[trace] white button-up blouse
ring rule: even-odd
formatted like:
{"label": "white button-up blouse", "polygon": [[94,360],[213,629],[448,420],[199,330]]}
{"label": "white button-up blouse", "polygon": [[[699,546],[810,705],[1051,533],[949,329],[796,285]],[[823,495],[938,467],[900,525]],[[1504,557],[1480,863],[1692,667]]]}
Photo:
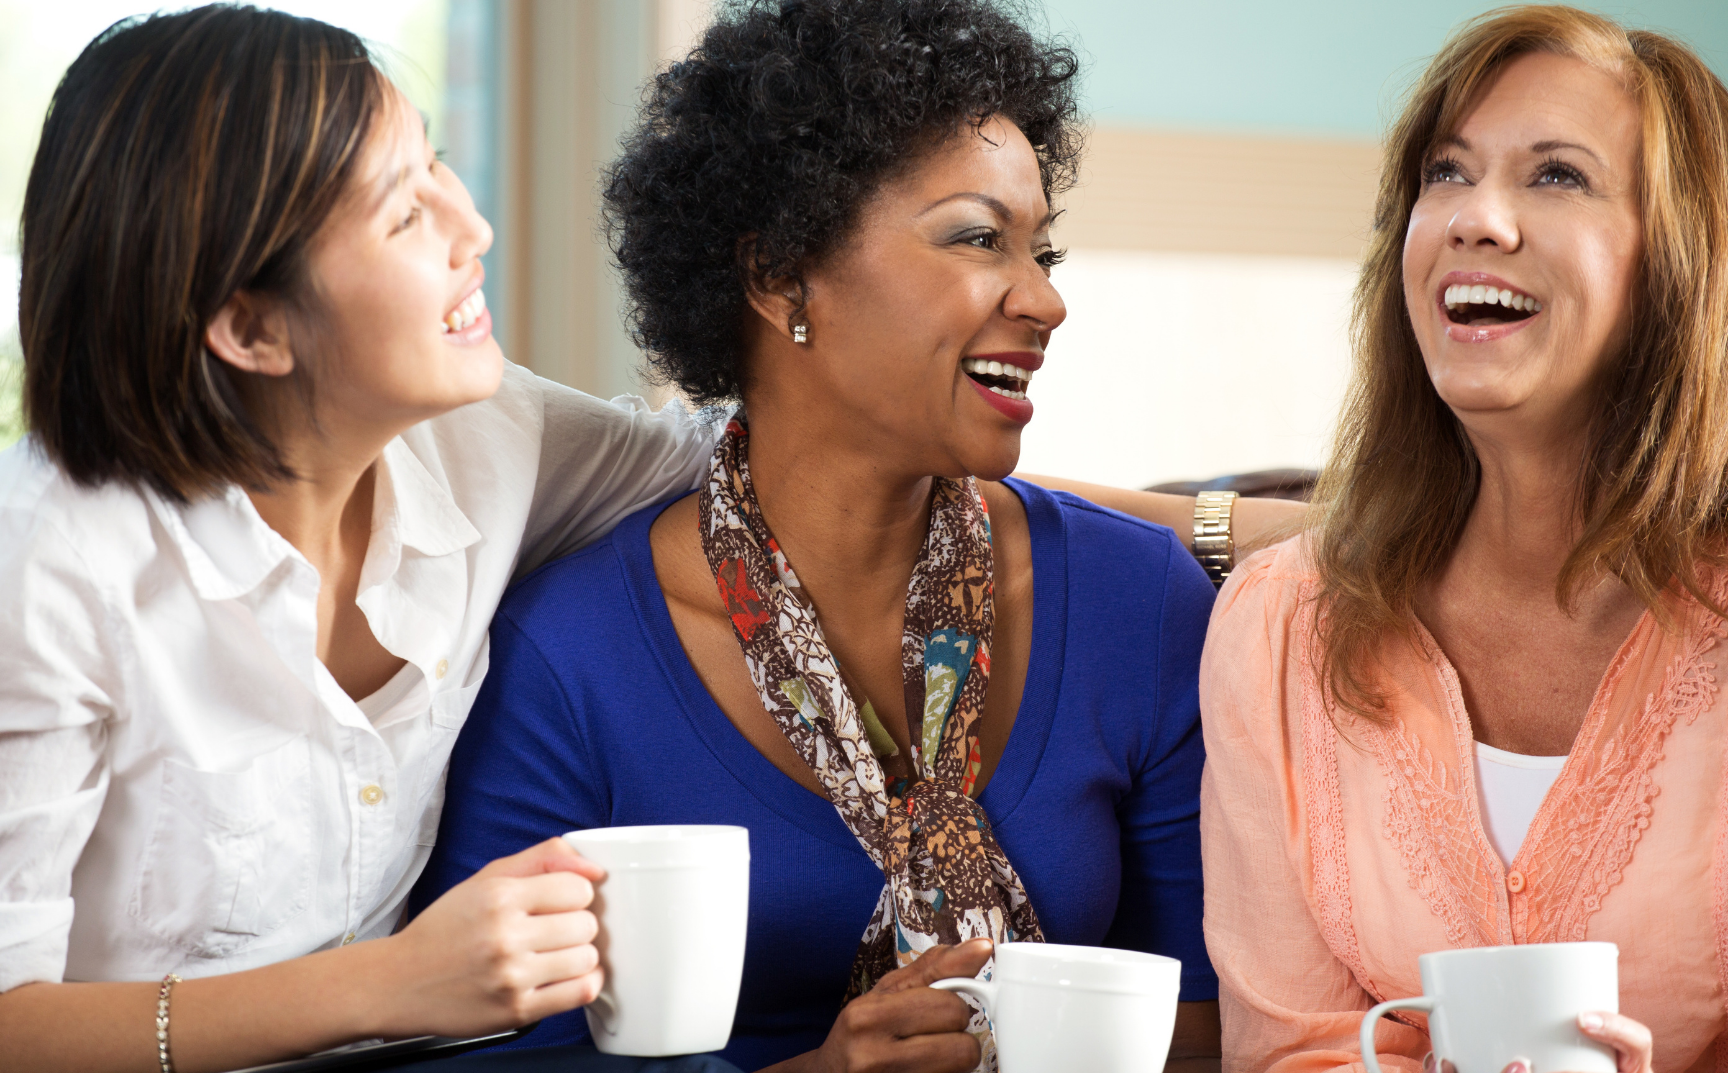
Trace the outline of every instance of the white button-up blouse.
{"label": "white button-up blouse", "polygon": [[437,829],[447,757],[487,668],[487,625],[511,577],[600,536],[632,510],[693,486],[705,471],[714,435],[673,406],[654,414],[636,400],[599,401],[509,366],[497,396],[415,427],[386,447],[377,467],[372,533],[356,599],[379,642],[408,665],[380,692],[355,704],[315,656],[318,572],[261,518],[241,489],[182,508],[132,487],[78,488],[26,441],[0,455],[0,992],[30,981],[154,979],[238,971],[392,931]]}

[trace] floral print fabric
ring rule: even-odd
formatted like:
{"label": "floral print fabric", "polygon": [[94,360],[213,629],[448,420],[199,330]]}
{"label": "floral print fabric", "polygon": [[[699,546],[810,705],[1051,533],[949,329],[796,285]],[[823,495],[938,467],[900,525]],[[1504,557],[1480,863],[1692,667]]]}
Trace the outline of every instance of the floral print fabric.
{"label": "floral print fabric", "polygon": [[887,781],[879,758],[894,748],[866,700],[861,708],[849,691],[798,577],[761,516],[747,466],[748,431],[741,415],[733,420],[716,449],[699,504],[704,549],[759,696],[795,749],[815,773],[842,819],[885,876],[885,887],[854,961],[847,999],[866,991],[882,976],[934,946],[987,937],[995,941],[1043,941],[1039,922],[1014,869],[996,841],[984,812],[971,797],[982,763],[975,729],[988,687],[993,616],[992,561],[988,512],[974,480],[935,479],[929,530],[907,592],[902,643],[904,683],[914,777]]}

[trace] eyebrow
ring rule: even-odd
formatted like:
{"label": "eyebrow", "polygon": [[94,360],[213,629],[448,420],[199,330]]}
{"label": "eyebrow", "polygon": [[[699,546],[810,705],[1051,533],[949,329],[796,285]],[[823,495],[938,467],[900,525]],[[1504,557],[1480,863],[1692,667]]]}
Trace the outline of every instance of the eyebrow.
{"label": "eyebrow", "polygon": [[[915,218],[925,215],[948,202],[956,200],[970,200],[985,206],[1001,219],[1012,220],[1015,214],[1004,202],[990,195],[978,192],[967,191],[954,193],[937,200],[919,212]],[[1054,211],[1048,211],[1038,225],[1040,229],[1047,227],[1052,223],[1056,215]]]}
{"label": "eyebrow", "polygon": [[1607,167],[1606,163],[1597,153],[1586,146],[1580,144],[1556,140],[1546,140],[1532,145],[1532,151],[1540,153],[1548,153],[1558,149],[1574,149],[1584,153],[1596,161],[1600,166]]}
{"label": "eyebrow", "polygon": [[[1600,155],[1588,147],[1580,144],[1558,140],[1545,140],[1533,144],[1530,148],[1535,153],[1549,153],[1559,149],[1573,149],[1585,153],[1603,167],[1608,167]],[[1469,152],[1473,148],[1467,140],[1455,133],[1439,139],[1437,146],[1449,146]]]}
{"label": "eyebrow", "polygon": [[370,211],[376,212],[390,196],[406,182],[411,170],[411,166],[405,164],[386,180],[380,180],[379,189],[372,202]]}

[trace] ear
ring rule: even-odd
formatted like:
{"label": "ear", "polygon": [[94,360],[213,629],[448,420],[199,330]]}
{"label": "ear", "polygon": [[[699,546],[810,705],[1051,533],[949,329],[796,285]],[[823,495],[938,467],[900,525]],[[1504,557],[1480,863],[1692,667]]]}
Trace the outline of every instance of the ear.
{"label": "ear", "polygon": [[206,327],[205,346],[219,358],[242,370],[268,376],[286,376],[294,369],[294,358],[289,342],[287,316],[280,303],[242,290],[235,294],[219,309]]}
{"label": "ear", "polygon": [[801,279],[791,276],[768,276],[755,269],[753,256],[754,244],[749,237],[740,243],[740,263],[744,272],[746,296],[750,305],[769,328],[792,342],[794,325],[808,325],[806,286]]}

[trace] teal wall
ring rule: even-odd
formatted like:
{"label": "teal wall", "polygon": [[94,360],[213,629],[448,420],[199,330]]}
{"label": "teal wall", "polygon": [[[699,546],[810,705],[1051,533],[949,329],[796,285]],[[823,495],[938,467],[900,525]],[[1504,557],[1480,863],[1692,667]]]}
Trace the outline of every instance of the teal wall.
{"label": "teal wall", "polygon": [[[1498,4],[1464,0],[1120,0],[1042,0],[1050,30],[1071,37],[1086,58],[1086,104],[1097,122],[1252,132],[1376,137],[1402,93],[1455,25]],[[1691,44],[1720,75],[1728,74],[1728,0],[1622,0],[1581,4],[1637,27],[1664,30]]]}

